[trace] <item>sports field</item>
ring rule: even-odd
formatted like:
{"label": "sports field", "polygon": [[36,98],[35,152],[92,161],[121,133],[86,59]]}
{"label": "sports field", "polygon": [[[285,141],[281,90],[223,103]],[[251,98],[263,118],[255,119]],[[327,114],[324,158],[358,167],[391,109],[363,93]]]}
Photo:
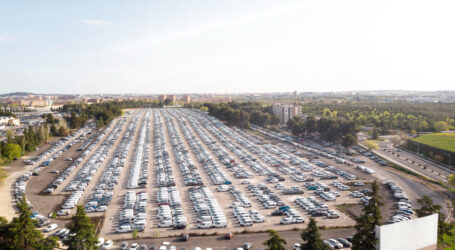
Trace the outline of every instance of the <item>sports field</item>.
{"label": "sports field", "polygon": [[455,152],[455,134],[443,133],[437,133],[433,134],[429,134],[420,136],[412,139],[414,141],[431,146],[437,148],[443,149],[448,151]]}

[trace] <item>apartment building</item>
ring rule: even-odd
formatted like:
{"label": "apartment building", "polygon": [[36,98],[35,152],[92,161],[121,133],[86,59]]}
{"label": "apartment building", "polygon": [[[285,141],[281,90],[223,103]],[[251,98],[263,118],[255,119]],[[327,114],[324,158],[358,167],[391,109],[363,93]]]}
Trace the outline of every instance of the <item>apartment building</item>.
{"label": "apartment building", "polygon": [[302,116],[301,107],[292,105],[285,105],[278,103],[277,103],[272,106],[273,112],[273,114],[279,117],[282,124],[286,124],[289,119],[296,116]]}
{"label": "apartment building", "polygon": [[167,99],[168,99],[172,102],[174,102],[172,103],[176,102],[176,95],[158,95],[158,100],[159,102],[163,102]]}
{"label": "apartment building", "polygon": [[185,95],[182,97],[182,101],[185,103],[191,103],[191,96],[189,95]]}
{"label": "apartment building", "polygon": [[16,118],[8,116],[1,116],[0,119],[0,126],[19,126],[20,124],[20,120]]}

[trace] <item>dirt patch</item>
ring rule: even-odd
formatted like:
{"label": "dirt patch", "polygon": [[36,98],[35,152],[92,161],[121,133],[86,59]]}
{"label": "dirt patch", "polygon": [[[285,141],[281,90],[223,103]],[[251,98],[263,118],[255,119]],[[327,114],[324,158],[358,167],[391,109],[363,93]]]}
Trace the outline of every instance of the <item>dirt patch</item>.
{"label": "dirt patch", "polygon": [[[397,210],[395,206],[395,200],[387,185],[383,184],[379,184],[379,193],[380,199],[383,204],[380,209],[382,217],[382,223],[386,223],[393,215]],[[342,204],[336,207],[341,211],[347,214],[352,218],[356,218],[363,215],[363,204]],[[366,188],[367,184],[363,187],[354,187],[360,189]],[[371,184],[368,185],[371,186]]]}

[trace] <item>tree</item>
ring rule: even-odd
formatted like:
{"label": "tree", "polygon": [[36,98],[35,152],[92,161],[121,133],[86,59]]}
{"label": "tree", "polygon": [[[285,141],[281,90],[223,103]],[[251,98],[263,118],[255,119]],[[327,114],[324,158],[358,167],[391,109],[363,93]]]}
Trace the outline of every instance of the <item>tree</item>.
{"label": "tree", "polygon": [[451,174],[447,177],[447,181],[448,185],[449,185],[453,188],[455,188],[455,174]]}
{"label": "tree", "polygon": [[372,134],[372,138],[370,139],[377,140],[379,137],[379,132],[377,128],[375,127],[373,130]]}
{"label": "tree", "polygon": [[453,236],[450,232],[451,226],[443,221],[445,220],[445,216],[443,212],[441,212],[441,206],[437,204],[434,204],[432,199],[428,196],[424,196],[416,201],[422,206],[420,208],[415,210],[416,213],[419,218],[438,213],[438,240],[439,242],[443,241],[443,235],[446,234]]}
{"label": "tree", "polygon": [[98,240],[95,235],[95,231],[94,226],[91,222],[89,218],[86,214],[83,206],[77,206],[77,211],[75,215],[71,217],[71,222],[69,226],[70,232],[68,240],[64,240],[64,245],[68,246],[68,249],[80,250],[81,249],[87,250],[96,249],[96,244]]}
{"label": "tree", "polygon": [[166,105],[171,105],[172,104],[172,100],[168,98],[166,98],[164,102],[164,105],[168,106]]}
{"label": "tree", "polygon": [[310,221],[306,229],[302,232],[301,237],[304,242],[303,244],[302,242],[300,249],[303,250],[326,250],[331,249],[326,245],[324,244],[320,236],[319,229],[317,226],[316,220],[314,218],[310,218]]}
{"label": "tree", "polygon": [[379,186],[375,180],[372,185],[372,193],[371,197],[368,202],[363,208],[364,214],[356,219],[357,223],[355,227],[357,232],[353,237],[352,246],[352,250],[368,250],[376,248],[377,239],[375,235],[375,225],[381,225],[380,221],[382,218],[380,212],[380,206],[383,206],[378,194],[379,190]]}
{"label": "tree", "polygon": [[52,113],[48,113],[46,117],[46,122],[52,124],[54,123],[54,118]]}
{"label": "tree", "polygon": [[19,158],[22,154],[22,149],[20,145],[11,143],[9,143],[3,147],[2,150],[2,155],[8,159],[11,160]]}
{"label": "tree", "polygon": [[274,126],[278,125],[280,122],[280,118],[278,116],[274,115],[272,115],[271,120],[271,125]]}
{"label": "tree", "polygon": [[105,124],[104,123],[103,117],[100,117],[97,121],[97,127],[99,128],[104,127]]}
{"label": "tree", "polygon": [[342,141],[342,145],[347,148],[349,148],[354,145],[357,144],[357,140],[356,136],[355,136],[351,134],[348,134],[344,136]]}
{"label": "tree", "polygon": [[81,126],[81,122],[78,116],[77,116],[75,112],[71,112],[71,115],[69,119],[69,124],[70,128],[76,129],[80,127]]}
{"label": "tree", "polygon": [[308,133],[312,133],[316,131],[317,129],[317,121],[314,116],[309,116],[305,121],[305,125],[304,125],[307,130]]}
{"label": "tree", "polygon": [[367,140],[362,143],[368,148],[368,150],[372,151],[370,150],[375,150],[379,149],[378,143],[375,141],[371,140]]}
{"label": "tree", "polygon": [[60,126],[57,133],[58,136],[62,136],[63,137],[68,135],[68,131],[67,130],[64,126]]}
{"label": "tree", "polygon": [[285,245],[287,244],[285,240],[280,237],[277,231],[273,230],[267,230],[268,233],[270,238],[267,240],[263,242],[263,245],[267,247],[267,250],[285,250],[284,244]]}
{"label": "tree", "polygon": [[52,124],[50,130],[51,135],[53,136],[57,136],[58,132],[57,133],[57,129],[55,125],[56,124]]}
{"label": "tree", "polygon": [[7,140],[8,143],[13,143],[14,135],[14,131],[10,129],[9,128],[6,132]]}
{"label": "tree", "polygon": [[27,202],[25,194],[17,205],[19,212],[19,216],[14,218],[9,229],[10,245],[11,249],[27,249],[38,248],[43,241],[43,237],[40,231],[36,230],[35,223],[31,216],[32,214]]}
{"label": "tree", "polygon": [[443,121],[439,121],[435,123],[434,126],[436,132],[446,131],[450,129],[450,125],[447,122]]}

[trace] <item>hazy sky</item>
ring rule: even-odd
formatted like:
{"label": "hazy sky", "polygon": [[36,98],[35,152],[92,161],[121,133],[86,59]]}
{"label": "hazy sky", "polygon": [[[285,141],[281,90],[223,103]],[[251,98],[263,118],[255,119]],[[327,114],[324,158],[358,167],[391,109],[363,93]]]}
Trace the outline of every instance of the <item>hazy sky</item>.
{"label": "hazy sky", "polygon": [[306,0],[302,1],[228,0],[194,1],[190,0],[134,1],[99,0],[81,1],[14,1],[0,0],[0,93],[23,91],[42,93],[127,93],[264,92],[361,90],[382,89],[455,90],[455,0],[350,0]]}

